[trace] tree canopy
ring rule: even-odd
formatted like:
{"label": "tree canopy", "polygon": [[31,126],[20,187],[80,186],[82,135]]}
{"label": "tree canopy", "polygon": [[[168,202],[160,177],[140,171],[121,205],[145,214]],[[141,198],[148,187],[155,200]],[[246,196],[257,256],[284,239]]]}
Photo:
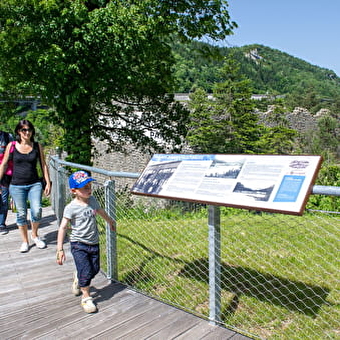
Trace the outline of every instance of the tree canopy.
{"label": "tree canopy", "polygon": [[125,144],[130,142],[145,149],[156,150],[161,147],[175,147],[181,144],[181,137],[185,135],[189,112],[168,93],[173,93],[174,79],[172,69],[174,62],[170,44],[172,40],[187,41],[205,36],[218,40],[224,38],[231,33],[236,24],[230,20],[227,10],[227,1],[221,0],[210,1],[196,0],[191,1],[139,0],[92,1],[78,0],[67,1],[55,0],[9,0],[0,2],[0,76],[3,95],[39,96],[45,103],[55,108],[57,122],[65,131],[64,148],[68,152],[70,161],[91,165],[91,154],[93,139],[106,140],[111,149],[122,149]]}
{"label": "tree canopy", "polygon": [[255,153],[263,153],[284,154],[292,152],[294,143],[293,142],[296,135],[296,131],[290,129],[282,114],[282,108],[278,107],[274,110],[271,118],[275,126],[271,127],[260,124],[258,116],[255,112],[255,102],[251,99],[252,91],[251,82],[240,72],[240,64],[231,57],[229,57],[220,71],[223,82],[215,84],[211,97],[203,90],[199,88],[191,95],[191,100],[189,104],[191,111],[190,116],[189,131],[187,136],[187,140],[194,151],[206,153],[228,153],[232,154],[239,153],[246,153],[250,154]]}
{"label": "tree canopy", "polygon": [[239,66],[234,60],[229,58],[226,61],[224,66],[221,71],[224,82],[217,83],[214,89],[212,98],[209,98],[203,90],[199,89],[192,94],[190,103],[191,109],[191,115],[190,128],[187,139],[195,151],[210,153],[256,153],[258,150],[258,142],[261,132],[261,128],[258,124],[258,118],[254,112],[254,106],[251,99],[252,89],[249,81],[242,76],[239,71]]}

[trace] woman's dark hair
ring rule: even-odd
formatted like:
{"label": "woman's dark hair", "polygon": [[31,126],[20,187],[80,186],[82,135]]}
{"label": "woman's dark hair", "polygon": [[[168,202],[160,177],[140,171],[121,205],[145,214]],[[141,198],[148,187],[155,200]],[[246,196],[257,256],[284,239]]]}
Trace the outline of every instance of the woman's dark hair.
{"label": "woman's dark hair", "polygon": [[18,124],[17,124],[15,128],[15,132],[16,138],[19,143],[21,142],[21,137],[19,133],[19,132],[24,126],[28,126],[28,128],[32,130],[30,141],[34,143],[35,129],[32,123],[28,120],[23,119],[25,120],[20,120]]}

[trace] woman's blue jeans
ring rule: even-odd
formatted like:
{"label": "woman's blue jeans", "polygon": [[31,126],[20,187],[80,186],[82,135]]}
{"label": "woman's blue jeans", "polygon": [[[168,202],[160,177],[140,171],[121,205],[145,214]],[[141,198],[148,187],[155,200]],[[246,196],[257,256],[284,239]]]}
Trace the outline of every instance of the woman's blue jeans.
{"label": "woman's blue jeans", "polygon": [[14,185],[10,184],[9,191],[14,201],[17,212],[17,223],[18,227],[28,225],[27,215],[28,205],[28,200],[30,203],[30,211],[31,223],[40,222],[42,214],[41,199],[42,201],[42,186],[41,182],[39,182],[29,185]]}

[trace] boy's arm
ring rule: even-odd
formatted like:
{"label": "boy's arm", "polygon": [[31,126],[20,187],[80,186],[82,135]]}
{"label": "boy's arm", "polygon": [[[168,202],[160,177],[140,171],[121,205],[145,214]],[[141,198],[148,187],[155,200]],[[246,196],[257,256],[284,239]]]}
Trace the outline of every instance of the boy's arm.
{"label": "boy's arm", "polygon": [[109,216],[103,208],[101,208],[97,210],[98,214],[109,224],[111,231],[116,231],[116,221]]}
{"label": "boy's arm", "polygon": [[63,217],[58,231],[57,244],[57,255],[56,253],[57,263],[60,265],[64,264],[63,263],[66,259],[65,253],[63,249],[63,245],[67,229],[68,223],[69,223],[69,219]]}

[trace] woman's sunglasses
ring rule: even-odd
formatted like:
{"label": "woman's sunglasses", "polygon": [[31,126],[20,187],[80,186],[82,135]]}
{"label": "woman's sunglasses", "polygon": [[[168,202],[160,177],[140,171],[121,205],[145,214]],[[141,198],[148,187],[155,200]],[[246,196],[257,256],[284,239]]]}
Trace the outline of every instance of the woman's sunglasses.
{"label": "woman's sunglasses", "polygon": [[29,129],[23,128],[19,130],[21,131],[19,132],[24,132],[22,133],[28,132],[32,132],[32,129],[28,128]]}

